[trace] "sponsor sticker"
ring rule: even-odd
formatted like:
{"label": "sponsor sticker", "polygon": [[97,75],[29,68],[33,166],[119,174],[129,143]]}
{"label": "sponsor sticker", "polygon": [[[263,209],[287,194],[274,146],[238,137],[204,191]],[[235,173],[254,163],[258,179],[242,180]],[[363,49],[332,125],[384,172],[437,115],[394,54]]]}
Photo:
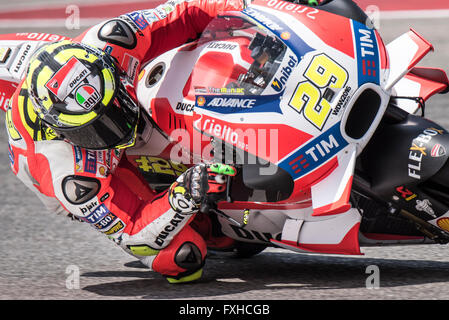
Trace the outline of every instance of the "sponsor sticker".
{"label": "sponsor sticker", "polygon": [[75,94],[75,99],[78,104],[79,105],[84,109],[88,111],[92,109],[97,103],[101,101],[101,96],[98,92],[94,87],[90,85],[85,84],[77,88]]}
{"label": "sponsor sticker", "polygon": [[61,100],[65,100],[67,96],[77,88],[77,87],[90,73],[86,66],[75,57],[73,56],[70,60],[65,63],[63,67],[58,70],[49,80],[45,85],[46,88]]}
{"label": "sponsor sticker", "polygon": [[184,221],[186,216],[178,213],[176,213],[170,221],[170,223],[166,225],[156,238],[154,242],[157,246],[163,247],[166,240],[171,234],[174,230],[179,230],[179,225]]}
{"label": "sponsor sticker", "polygon": [[12,75],[19,77],[21,77],[25,71],[27,67],[29,59],[30,59],[32,54],[36,48],[37,47],[37,43],[26,43],[20,48],[18,53],[12,65],[9,69]]}
{"label": "sponsor sticker", "polygon": [[236,49],[238,46],[239,45],[233,42],[215,41],[217,42],[212,42],[206,46],[208,47],[206,48],[221,50],[226,51],[230,51]]}
{"label": "sponsor sticker", "polygon": [[98,203],[97,200],[95,200],[91,202],[82,207],[79,208],[82,214],[85,215],[98,207]]}
{"label": "sponsor sticker", "polygon": [[112,54],[113,48],[112,46],[108,45],[107,45],[104,50],[104,52],[108,54]]}
{"label": "sponsor sticker", "polygon": [[276,92],[280,92],[284,90],[284,87],[294,69],[298,64],[298,61],[294,56],[290,55],[288,61],[285,66],[281,67],[280,74],[275,77],[272,82],[271,86]]}
{"label": "sponsor sticker", "polygon": [[203,96],[198,96],[196,101],[198,106],[201,107],[203,107],[204,106],[206,102],[206,98]]}
{"label": "sponsor sticker", "polygon": [[424,199],[422,200],[416,200],[416,205],[415,207],[418,211],[422,211],[429,215],[430,215],[435,218],[436,218],[435,212],[434,211],[432,207],[432,204],[429,199]]}
{"label": "sponsor sticker", "polygon": [[446,231],[449,231],[449,218],[445,217],[442,218],[437,220],[437,226]]}
{"label": "sponsor sticker", "polygon": [[400,186],[395,189],[405,201],[409,201],[412,200],[418,196],[416,194],[405,187],[404,186]]}
{"label": "sponsor sticker", "polygon": [[137,27],[141,30],[143,30],[149,26],[148,22],[147,21],[141,11],[137,11],[127,14],[127,16],[133,20]]}
{"label": "sponsor sticker", "polygon": [[196,100],[196,107],[215,112],[224,114],[237,113],[273,112],[278,113],[282,113],[279,103],[279,95],[258,96],[247,96],[225,95],[216,95],[198,96]]}
{"label": "sponsor sticker", "polygon": [[348,145],[347,141],[342,137],[340,129],[340,121],[328,130],[311,141],[299,149],[287,158],[280,162],[279,166],[288,172],[289,172],[293,179],[295,180],[307,174],[320,166],[338,154],[337,153]]}
{"label": "sponsor sticker", "polygon": [[78,172],[82,172],[83,170],[83,161],[82,150],[80,147],[76,146],[74,146],[73,149],[74,149],[75,165],[75,171]]}
{"label": "sponsor sticker", "polygon": [[87,151],[86,152],[86,158],[84,164],[84,171],[90,173],[96,173],[97,167],[96,165],[97,161],[97,155],[95,151],[91,151],[89,150]]}
{"label": "sponsor sticker", "polygon": [[125,227],[124,223],[120,220],[108,230],[104,232],[107,235],[112,235],[118,232],[124,228]]}
{"label": "sponsor sticker", "polygon": [[142,13],[146,21],[150,24],[152,23],[160,20],[158,16],[155,14],[154,10],[143,10]]}
{"label": "sponsor sticker", "polygon": [[8,142],[8,155],[11,163],[13,166],[15,162],[14,158],[15,159],[13,150],[10,144]]}
{"label": "sponsor sticker", "polygon": [[433,148],[431,150],[431,157],[440,157],[446,155],[446,151],[444,147],[440,144],[435,144]]}
{"label": "sponsor sticker", "polygon": [[[408,166],[408,176],[418,180],[421,179],[422,162],[424,158],[428,155],[428,145],[435,136],[442,134],[441,130],[433,128],[427,128],[413,140],[410,149],[409,147]],[[436,144],[431,150],[431,157],[439,157],[444,155],[445,151],[443,147]]]}
{"label": "sponsor sticker", "polygon": [[176,108],[176,110],[179,110],[189,112],[193,112],[194,110],[194,105],[189,103],[178,102]]}
{"label": "sponsor sticker", "polygon": [[110,212],[105,205],[102,204],[96,208],[87,216],[83,218],[83,220],[89,223],[94,224],[98,223],[104,217],[108,214],[110,213]]}
{"label": "sponsor sticker", "polygon": [[125,53],[122,64],[123,68],[127,71],[127,75],[132,84],[135,80],[138,72],[139,60],[136,58],[126,53]]}
{"label": "sponsor sticker", "polygon": [[376,37],[375,30],[369,28],[363,24],[356,21],[352,21],[357,52],[358,72],[358,82],[360,86],[366,83],[371,83],[380,84],[380,60],[377,40]]}
{"label": "sponsor sticker", "polygon": [[245,94],[245,90],[246,89],[237,87],[238,88],[229,88],[223,87],[219,88],[213,87],[208,87],[207,89],[204,87],[195,87],[195,92],[200,93],[222,94],[227,95],[243,95]]}
{"label": "sponsor sticker", "polygon": [[116,217],[113,213],[109,212],[107,214],[103,216],[101,220],[94,224],[94,226],[95,228],[100,230],[105,229],[112,224],[117,217]]}

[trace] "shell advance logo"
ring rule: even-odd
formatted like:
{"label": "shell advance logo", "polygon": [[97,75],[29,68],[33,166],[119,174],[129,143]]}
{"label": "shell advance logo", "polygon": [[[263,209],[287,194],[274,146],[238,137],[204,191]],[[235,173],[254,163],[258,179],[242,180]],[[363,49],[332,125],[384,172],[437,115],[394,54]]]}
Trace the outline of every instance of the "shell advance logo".
{"label": "shell advance logo", "polygon": [[246,96],[224,95],[215,95],[197,96],[196,101],[195,108],[199,108],[223,114],[249,113],[272,112],[282,114],[279,104],[279,94],[274,95],[260,96]]}

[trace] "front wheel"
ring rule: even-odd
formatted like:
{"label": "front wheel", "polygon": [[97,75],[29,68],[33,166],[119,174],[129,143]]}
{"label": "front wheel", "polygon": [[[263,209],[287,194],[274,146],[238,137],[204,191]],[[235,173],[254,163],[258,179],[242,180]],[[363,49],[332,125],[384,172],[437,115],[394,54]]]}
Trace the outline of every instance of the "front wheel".
{"label": "front wheel", "polygon": [[246,242],[236,241],[234,248],[234,252],[236,253],[236,257],[239,258],[247,258],[251,257],[260,253],[268,247],[265,244],[251,243]]}

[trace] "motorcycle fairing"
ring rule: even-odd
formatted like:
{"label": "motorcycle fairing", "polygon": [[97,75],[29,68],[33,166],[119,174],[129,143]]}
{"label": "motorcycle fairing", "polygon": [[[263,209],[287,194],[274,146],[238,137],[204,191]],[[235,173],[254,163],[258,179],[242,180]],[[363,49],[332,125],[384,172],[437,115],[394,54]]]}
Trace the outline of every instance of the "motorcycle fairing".
{"label": "motorcycle fairing", "polygon": [[395,89],[395,85],[426,55],[434,49],[432,45],[415,31],[412,28],[410,31],[402,35],[394,40],[386,46],[390,63],[390,73],[385,88],[387,90]]}
{"label": "motorcycle fairing", "polygon": [[397,38],[387,45],[387,49],[391,67],[390,75],[385,89],[392,91],[392,96],[402,97],[402,99],[395,99],[395,104],[402,109],[414,115],[422,106],[418,100],[408,99],[403,98],[420,98],[425,101],[435,94],[446,92],[449,86],[449,81],[444,70],[433,68],[415,67],[428,53],[434,50],[433,45],[416,32],[413,29]]}
{"label": "motorcycle fairing", "polygon": [[[317,215],[343,213],[348,207],[348,191],[351,187],[353,162],[352,158],[359,153],[369,139],[384,109],[380,108],[378,114],[362,136],[354,140],[344,132],[352,108],[363,90],[373,88],[381,95],[383,107],[387,96],[379,89],[374,88],[384,81],[387,63],[384,47],[377,33],[362,24],[346,18],[312,8],[295,5],[280,4],[281,11],[278,17],[266,10],[275,2],[257,1],[243,13],[263,29],[269,30],[287,45],[282,61],[278,60],[279,68],[261,94],[250,96],[238,94],[238,90],[231,95],[227,95],[229,79],[237,79],[236,74],[249,67],[251,60],[244,37],[236,30],[233,37],[213,39],[204,39],[167,54],[145,68],[146,76],[156,64],[164,60],[165,68],[164,79],[150,90],[162,98],[151,99],[151,113],[163,130],[169,133],[174,131],[173,123],[181,122],[178,128],[186,127],[189,131],[189,123],[193,124],[194,131],[219,139],[270,162],[289,172],[295,180],[292,195],[282,203],[301,201],[312,192],[313,208]],[[330,92],[321,89],[320,95],[327,94],[332,103],[332,112],[322,124],[318,125],[305,117],[303,110],[296,110],[290,105],[298,85],[308,80],[302,71],[318,61],[327,61],[341,70],[340,74],[346,79],[337,86],[330,86]],[[234,132],[261,129],[267,130],[278,129],[278,147],[277,158],[270,152],[262,154],[253,148],[245,148],[244,138]],[[263,102],[276,95],[280,96],[280,104],[268,108]],[[193,99],[194,112],[181,112],[174,106],[192,104]],[[224,94],[213,94],[206,82],[212,83],[212,87],[224,89]],[[229,112],[229,107],[222,108],[226,104],[252,107],[234,109],[238,112]],[[187,69],[193,65],[193,73],[184,73],[169,74],[174,70]],[[362,56],[368,52],[375,53],[369,63]],[[139,94],[139,101],[146,106],[149,99]],[[179,87],[184,83],[182,94],[178,95],[174,89]],[[316,23],[317,18],[333,22],[331,23]],[[270,141],[270,146],[275,144],[269,135],[265,141]],[[216,50],[226,45],[230,50]],[[226,62],[216,67],[221,58]],[[223,68],[230,61],[231,68]],[[373,48],[366,49],[368,41]],[[320,195],[324,187],[326,196]],[[359,84],[364,87],[358,92]]]}
{"label": "motorcycle fairing", "polygon": [[[279,160],[279,155],[286,155],[300,143],[308,141],[312,136],[302,131],[288,125],[277,123],[261,123],[257,124],[257,131],[254,124],[239,120],[240,124],[235,121],[224,121],[207,114],[203,114],[193,121],[193,128],[205,136],[215,138],[230,144],[239,148],[242,152],[238,151],[237,153],[248,153],[252,155],[257,155],[257,160],[266,161],[276,164]],[[294,139],[285,140],[281,145],[279,142],[280,137],[296,137]],[[247,113],[244,119],[248,119]],[[241,161],[236,164],[242,164]],[[252,114],[257,117],[256,113]]]}
{"label": "motorcycle fairing", "polygon": [[[321,181],[313,185],[311,188],[313,211],[312,216],[319,216],[337,214],[343,212],[345,212],[350,209],[349,199],[351,191],[356,157],[356,149],[354,145],[348,145],[343,152],[339,154],[339,162],[348,164],[345,166],[339,166],[330,174],[328,178]],[[335,183],[335,181],[340,181],[340,183]]]}
{"label": "motorcycle fairing", "polygon": [[432,96],[438,93],[446,93],[449,87],[449,81],[445,71],[437,68],[414,67],[399,81],[396,84],[393,88],[394,93],[393,96],[402,97],[394,100],[396,105],[409,113],[414,114],[421,108],[421,104],[415,99],[405,99],[409,97],[414,98],[422,98],[425,102]]}
{"label": "motorcycle fairing", "polygon": [[449,156],[446,151],[449,147],[449,133],[431,120],[407,113],[403,121],[391,124],[383,124],[382,128],[372,139],[360,158],[364,168],[371,174],[370,179],[371,189],[387,201],[391,200],[391,196],[397,186],[405,186],[412,189],[428,180],[437,179],[444,174],[437,174],[448,160]]}
{"label": "motorcycle fairing", "polygon": [[331,216],[324,220],[299,220],[288,219],[284,225],[281,240],[272,239],[271,243],[277,246],[298,252],[305,253],[321,253],[334,254],[357,255],[362,255],[359,243],[359,230],[361,217],[357,210],[353,208],[337,215]]}
{"label": "motorcycle fairing", "polygon": [[283,16],[282,21],[289,21],[289,16],[299,21],[310,31],[311,31],[328,46],[335,49],[344,54],[354,59],[354,46],[351,28],[351,20],[343,16],[324,11],[313,7],[291,3],[285,1],[277,0],[265,1],[267,0],[254,0],[251,5],[277,10],[279,14]]}

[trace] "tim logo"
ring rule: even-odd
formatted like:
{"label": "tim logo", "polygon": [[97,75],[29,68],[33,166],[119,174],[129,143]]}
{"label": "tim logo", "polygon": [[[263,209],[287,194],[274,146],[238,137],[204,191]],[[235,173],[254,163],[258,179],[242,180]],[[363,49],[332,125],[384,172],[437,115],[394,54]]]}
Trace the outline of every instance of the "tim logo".
{"label": "tim logo", "polygon": [[331,128],[302,147],[279,163],[279,167],[287,171],[295,180],[305,175],[314,170],[326,162],[334,157],[348,144],[341,134],[340,127],[340,123],[337,123]]}
{"label": "tim logo", "polygon": [[289,164],[294,172],[296,174],[300,172],[304,169],[306,169],[309,167],[309,163],[308,162],[305,158],[303,154],[298,157],[290,162],[289,163]]}
{"label": "tim logo", "polygon": [[376,62],[372,60],[362,60],[362,69],[363,75],[368,76],[376,77],[377,75],[377,73]]}
{"label": "tim logo", "polygon": [[359,22],[353,21],[353,26],[356,42],[358,69],[358,81],[360,86],[366,83],[373,83],[380,84],[380,69],[378,45],[375,30],[367,27]]}

